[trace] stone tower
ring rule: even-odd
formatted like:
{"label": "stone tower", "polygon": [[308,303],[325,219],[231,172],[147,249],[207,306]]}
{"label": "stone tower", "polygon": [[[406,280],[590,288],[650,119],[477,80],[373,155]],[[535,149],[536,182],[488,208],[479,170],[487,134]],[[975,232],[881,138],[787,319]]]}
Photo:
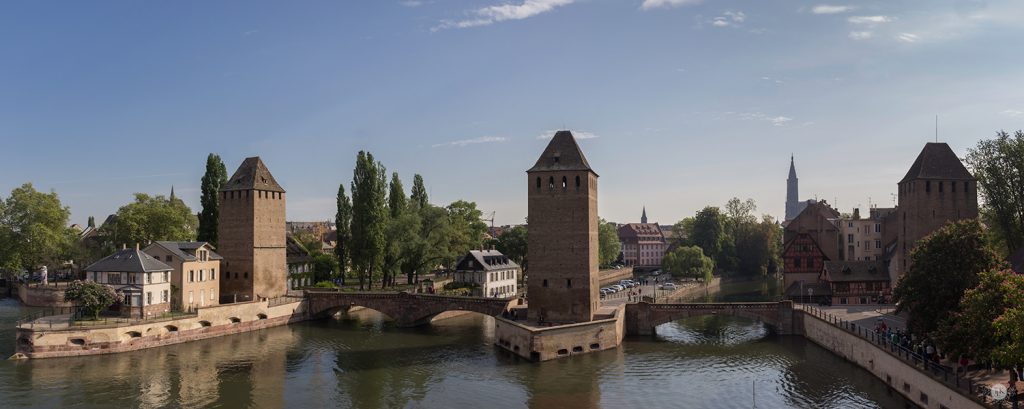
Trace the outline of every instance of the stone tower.
{"label": "stone tower", "polygon": [[590,322],[599,306],[597,175],[591,168],[571,133],[564,130],[557,132],[533,167],[528,170],[528,253],[530,264],[528,287],[529,318],[557,323]]}
{"label": "stone tower", "polygon": [[286,257],[285,208],[285,191],[276,181],[258,156],[245,159],[230,179],[219,190],[220,199],[218,223],[218,252],[223,258],[220,290],[222,297],[232,297],[237,301],[247,301],[277,297],[285,294],[287,273]]}
{"label": "stone tower", "polygon": [[791,164],[787,181],[787,195],[785,215],[785,220],[791,220],[797,217],[801,211],[800,206],[800,201],[798,191],[798,180],[795,169],[794,158],[791,154]]}
{"label": "stone tower", "polygon": [[642,211],[641,222],[642,224],[646,224],[648,220],[647,218],[645,206],[644,206]]}
{"label": "stone tower", "polygon": [[894,281],[908,269],[911,263],[909,256],[918,241],[951,221],[974,218],[978,217],[977,183],[975,179],[952,150],[946,143],[927,143],[905,176],[898,184],[898,224],[896,257],[893,261],[895,268]]}

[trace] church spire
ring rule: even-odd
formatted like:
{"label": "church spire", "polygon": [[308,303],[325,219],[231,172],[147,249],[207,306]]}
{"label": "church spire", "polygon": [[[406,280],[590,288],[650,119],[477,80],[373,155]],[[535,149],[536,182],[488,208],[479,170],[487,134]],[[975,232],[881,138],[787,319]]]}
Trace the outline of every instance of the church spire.
{"label": "church spire", "polygon": [[785,211],[785,220],[791,220],[797,216],[801,211],[799,202],[798,183],[798,179],[796,173],[794,159],[794,155],[791,153],[791,161],[787,183],[787,191]]}
{"label": "church spire", "polygon": [[176,198],[174,190],[174,186],[172,185],[170,193],[170,201],[174,201]]}
{"label": "church spire", "polygon": [[789,172],[789,180],[796,180],[797,178],[795,169],[794,158],[793,154],[791,154],[791,164]]}
{"label": "church spire", "polygon": [[641,223],[642,223],[646,224],[648,219],[647,220],[646,209],[644,205],[641,218]]}

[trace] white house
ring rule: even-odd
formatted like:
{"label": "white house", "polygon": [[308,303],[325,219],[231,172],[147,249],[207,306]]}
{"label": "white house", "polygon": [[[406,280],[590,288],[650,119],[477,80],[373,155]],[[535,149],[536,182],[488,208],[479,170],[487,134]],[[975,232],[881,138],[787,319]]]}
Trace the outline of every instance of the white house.
{"label": "white house", "polygon": [[479,287],[473,295],[489,297],[512,297],[517,295],[517,288],[518,278],[521,273],[520,266],[498,251],[494,250],[471,250],[457,262],[452,282],[458,283],[475,284]]}
{"label": "white house", "polygon": [[154,317],[170,311],[171,267],[142,251],[137,246],[133,249],[125,248],[92,264],[86,268],[86,279],[112,286],[122,297],[115,305],[121,312],[137,318]]}

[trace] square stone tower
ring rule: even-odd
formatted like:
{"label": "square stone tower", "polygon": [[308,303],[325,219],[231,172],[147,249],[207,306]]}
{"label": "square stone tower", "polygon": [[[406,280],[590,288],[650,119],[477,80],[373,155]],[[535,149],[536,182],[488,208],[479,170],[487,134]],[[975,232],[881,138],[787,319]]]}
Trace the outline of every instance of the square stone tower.
{"label": "square stone tower", "polygon": [[910,254],[918,241],[952,221],[978,217],[977,182],[949,146],[945,143],[927,143],[905,176],[898,184],[898,205],[897,209],[898,225],[896,255],[892,261],[896,268],[890,270],[895,272],[892,278],[894,283],[911,265]]}
{"label": "square stone tower", "polygon": [[219,189],[220,203],[218,223],[218,253],[224,258],[220,284],[220,295],[240,302],[277,297],[286,294],[287,267],[286,261],[285,192],[258,156],[245,159],[231,178]]}
{"label": "square stone tower", "polygon": [[528,252],[529,262],[528,285],[528,319],[559,323],[587,322],[592,320],[599,306],[597,176],[590,166],[570,131],[558,131],[533,167],[528,170]]}

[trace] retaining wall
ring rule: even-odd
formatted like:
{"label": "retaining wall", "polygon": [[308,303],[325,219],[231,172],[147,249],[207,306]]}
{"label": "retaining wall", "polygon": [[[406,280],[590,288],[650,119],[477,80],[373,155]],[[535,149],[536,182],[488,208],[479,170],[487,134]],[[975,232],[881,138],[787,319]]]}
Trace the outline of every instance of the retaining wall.
{"label": "retaining wall", "polygon": [[61,329],[47,329],[17,328],[15,356],[29,358],[47,358],[92,355],[124,352],[180,343],[261,329],[301,321],[307,318],[305,300],[271,306],[265,301],[230,304],[201,308],[196,315],[164,320],[152,320],[136,323],[91,328],[73,327]]}
{"label": "retaining wall", "polygon": [[22,283],[17,285],[17,295],[23,305],[37,307],[73,307],[74,303],[64,301],[64,290],[65,286],[58,287],[52,286],[38,286]]}
{"label": "retaining wall", "polygon": [[900,359],[866,339],[853,334],[801,309],[793,309],[794,326],[802,331],[803,335],[809,340],[869,371],[911,402],[921,407],[937,409],[958,409],[985,408],[980,403],[935,379],[930,375]]}

